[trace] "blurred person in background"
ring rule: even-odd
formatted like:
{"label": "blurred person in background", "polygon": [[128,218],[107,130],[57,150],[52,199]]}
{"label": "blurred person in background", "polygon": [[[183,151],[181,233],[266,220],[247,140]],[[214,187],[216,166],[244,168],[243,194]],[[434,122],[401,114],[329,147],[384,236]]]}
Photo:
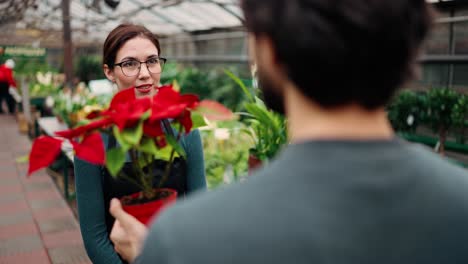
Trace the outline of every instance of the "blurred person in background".
{"label": "blurred person in background", "polygon": [[432,24],[433,10],[425,0],[241,0],[252,53],[258,68],[259,85],[263,92],[265,103],[275,110],[286,114],[290,144],[275,159],[244,182],[192,197],[164,211],[148,230],[133,217],[125,213],[117,199],[111,201],[111,212],[117,219],[111,234],[116,250],[135,263],[247,264],[262,263],[390,263],[434,264],[447,263],[468,263],[468,173],[464,168],[458,167],[423,147],[402,141],[396,137],[386,116],[385,106],[397,89],[414,76],[417,56]]}
{"label": "blurred person in background", "polygon": [[[131,182],[126,180],[113,178],[105,167],[92,164],[75,157],[75,181],[80,227],[86,250],[91,261],[96,264],[108,264],[125,263],[116,252],[109,238],[110,231],[115,219],[109,213],[110,198],[117,197],[117,198],[141,191]],[[106,77],[117,86],[119,90],[126,90],[128,99],[156,95],[158,89],[165,59],[161,57],[161,50],[158,38],[144,26],[129,24],[122,24],[111,31],[105,41],[103,49],[103,67]],[[199,131],[195,129],[188,134],[181,137],[180,142],[186,153],[186,159],[176,158],[173,167],[172,173],[167,181],[163,184],[162,188],[171,188],[177,190],[180,199],[193,192],[206,189],[205,171],[202,145]],[[117,143],[114,137],[103,134],[103,140],[106,148],[113,148]],[[167,164],[156,160],[157,164],[153,170],[163,170]],[[128,161],[124,167],[124,171],[132,165]],[[159,178],[155,177],[154,187],[158,185]],[[168,121],[165,129],[171,129]]]}
{"label": "blurred person in background", "polygon": [[11,93],[13,93],[16,91],[17,87],[13,74],[13,70],[15,66],[15,62],[11,59],[7,59],[5,63],[0,66],[0,113],[3,113],[3,101],[5,101],[7,105],[8,110],[10,114],[14,114],[16,106],[16,101]]}

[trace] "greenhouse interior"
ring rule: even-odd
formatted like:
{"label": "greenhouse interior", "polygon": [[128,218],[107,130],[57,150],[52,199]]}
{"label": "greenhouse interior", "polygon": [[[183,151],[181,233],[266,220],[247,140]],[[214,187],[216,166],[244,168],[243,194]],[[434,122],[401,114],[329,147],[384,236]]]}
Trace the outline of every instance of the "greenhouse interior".
{"label": "greenhouse interior", "polygon": [[[125,174],[124,169],[130,158],[142,174],[152,171],[154,158],[166,159],[161,181],[172,175],[173,163],[199,150],[184,146],[194,129],[200,134],[199,156],[201,183],[208,192],[249,181],[256,171],[273,164],[275,158],[290,142],[288,135],[288,117],[266,107],[257,74],[256,63],[252,58],[241,0],[2,0],[0,6],[0,82],[4,81],[1,67],[10,68],[15,86],[5,86],[5,100],[0,100],[1,140],[0,165],[0,263],[127,263],[110,261],[98,262],[92,254],[83,227],[85,203],[96,201],[80,200],[78,174],[82,153],[106,163],[95,167],[105,171],[112,179]],[[397,139],[420,146],[466,172],[468,165],[468,2],[463,0],[426,0],[436,11],[435,22],[417,60],[420,68],[416,79],[403,85],[384,108]],[[143,134],[149,130],[142,121],[154,118],[137,104],[114,109],[115,94],[122,94],[118,75],[130,76],[134,71],[141,72],[143,62],[149,74],[160,74],[159,86],[172,88],[167,96],[177,104],[186,104],[181,116],[169,116],[170,124],[158,124],[158,135],[146,142]],[[104,62],[106,53],[103,49],[108,34],[121,24],[128,25],[142,25],[158,39],[157,56],[143,61],[133,58],[128,61],[140,66],[120,63],[110,66]],[[118,145],[125,149],[107,153],[103,161],[100,155],[107,151],[91,144],[103,143],[103,139],[92,138],[91,125],[102,130],[103,138],[115,136]],[[137,128],[122,129],[127,123],[118,123],[108,130],[103,123],[124,112],[138,116]],[[70,134],[81,137],[79,145]],[[150,184],[142,175],[142,185]],[[183,130],[190,135],[182,137]],[[197,100],[188,95],[196,94]],[[375,57],[383,65],[387,63]],[[112,246],[106,236],[110,250]]]}

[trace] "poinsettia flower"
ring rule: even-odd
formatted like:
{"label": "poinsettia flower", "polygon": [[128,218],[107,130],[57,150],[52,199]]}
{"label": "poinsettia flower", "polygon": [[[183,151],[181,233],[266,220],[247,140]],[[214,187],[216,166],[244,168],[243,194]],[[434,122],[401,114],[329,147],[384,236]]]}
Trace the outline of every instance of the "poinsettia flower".
{"label": "poinsettia flower", "polygon": [[54,138],[47,136],[41,136],[36,138],[33,144],[29,157],[29,162],[28,175],[30,175],[34,172],[40,169],[48,166],[53,163],[60,153],[61,147],[63,141],[60,139]]}
{"label": "poinsettia flower", "polygon": [[186,104],[186,106],[190,108],[194,107],[199,100],[198,96],[193,94],[186,94],[182,95],[178,92],[173,89],[171,85],[167,85],[159,88],[157,94],[153,98],[154,104],[159,106],[161,108],[169,107],[178,104]]}
{"label": "poinsettia flower", "polygon": [[157,137],[155,140],[155,142],[158,147],[159,148],[163,148],[167,146],[167,142],[165,138],[166,137]]}
{"label": "poinsettia flower", "polygon": [[173,90],[171,86],[164,86],[159,89],[157,94],[153,98],[152,113],[150,119],[151,121],[158,120],[170,118],[177,118],[182,114],[188,109],[196,107],[198,103],[198,96],[194,95],[181,95],[177,91]]}
{"label": "poinsettia flower", "polygon": [[120,104],[125,103],[129,101],[134,101],[132,100],[136,99],[134,88],[134,87],[126,89],[120,91],[114,95],[111,101],[109,109],[115,109],[116,106]]}
{"label": "poinsettia flower", "polygon": [[94,119],[101,116],[102,111],[100,111],[96,110],[91,112],[87,115],[86,114],[86,119]]}
{"label": "poinsettia flower", "polygon": [[186,110],[185,110],[183,114],[178,118],[178,120],[183,126],[186,133],[189,133],[193,125],[192,118],[191,120],[191,115],[190,111]]}
{"label": "poinsettia flower", "polygon": [[165,135],[162,129],[161,124],[159,120],[153,121],[152,121],[149,119],[147,119],[143,124],[143,133],[148,136],[156,138],[157,137]]}
{"label": "poinsettia flower", "polygon": [[131,100],[126,102],[121,103],[114,106],[115,107],[109,115],[110,115],[114,123],[118,126],[121,131],[126,127],[130,127],[135,125],[141,118],[143,114],[151,108],[151,99],[147,97],[143,97],[145,98]]}
{"label": "poinsettia flower", "polygon": [[113,123],[111,118],[103,118],[105,119],[101,119],[97,120],[85,125],[77,127],[73,129],[66,130],[54,132],[58,136],[60,136],[68,139],[72,139],[76,137],[81,136],[89,132],[99,128],[103,128],[108,126]]}
{"label": "poinsettia flower", "polygon": [[81,143],[75,142],[76,141],[71,141],[77,157],[90,163],[100,165],[105,165],[105,155],[104,144],[102,138],[100,134],[96,132],[86,136]]}

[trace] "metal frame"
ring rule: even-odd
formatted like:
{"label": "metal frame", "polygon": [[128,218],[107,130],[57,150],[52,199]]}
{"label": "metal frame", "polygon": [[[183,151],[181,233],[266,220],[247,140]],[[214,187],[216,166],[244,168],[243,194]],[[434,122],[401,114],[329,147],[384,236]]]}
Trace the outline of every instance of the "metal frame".
{"label": "metal frame", "polygon": [[197,56],[178,56],[168,57],[171,61],[182,62],[203,62],[224,63],[246,63],[250,62],[248,56],[242,55],[243,56],[233,55],[232,56],[226,55],[209,55],[211,56],[203,55],[199,55]]}

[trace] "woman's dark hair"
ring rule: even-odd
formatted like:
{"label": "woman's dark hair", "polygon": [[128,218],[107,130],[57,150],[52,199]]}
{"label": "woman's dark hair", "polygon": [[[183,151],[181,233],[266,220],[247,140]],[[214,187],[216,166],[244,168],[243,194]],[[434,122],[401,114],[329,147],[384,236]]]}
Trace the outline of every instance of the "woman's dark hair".
{"label": "woman's dark hair", "polygon": [[278,59],[292,82],[307,96],[324,107],[333,107],[353,103],[359,104],[368,109],[374,109],[383,105],[389,100],[395,90],[406,81],[412,78],[416,60],[420,47],[432,24],[433,12],[431,6],[424,0],[241,0],[247,30],[257,36],[265,36],[271,39]]}
{"label": "woman's dark hair", "polygon": [[158,51],[159,57],[161,54],[161,50],[159,41],[156,35],[154,34],[145,27],[140,25],[128,24],[121,24],[111,31],[107,37],[104,43],[103,50],[103,64],[107,64],[109,68],[113,69],[118,50],[124,45],[127,41],[136,37],[142,37],[146,38],[152,42],[156,47]]}

